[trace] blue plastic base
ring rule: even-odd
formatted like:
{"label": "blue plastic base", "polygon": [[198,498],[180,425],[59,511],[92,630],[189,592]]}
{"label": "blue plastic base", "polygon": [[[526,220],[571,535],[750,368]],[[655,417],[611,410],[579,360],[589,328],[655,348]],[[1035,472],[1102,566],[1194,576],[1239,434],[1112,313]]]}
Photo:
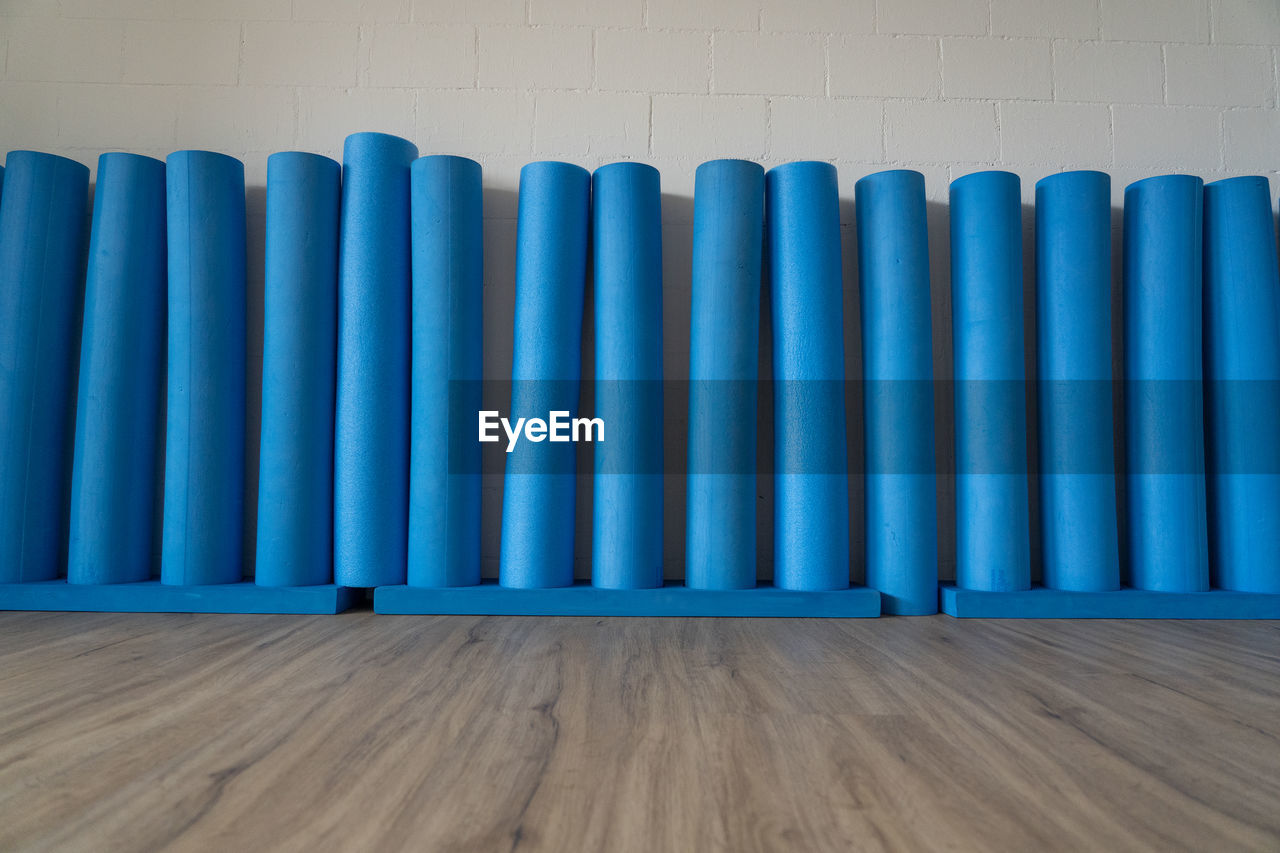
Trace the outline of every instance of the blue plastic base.
{"label": "blue plastic base", "polygon": [[229,584],[183,586],[165,585],[157,581],[96,585],[67,583],[61,580],[16,584],[0,584],[0,610],[119,612],[304,614],[336,614],[349,609],[363,594],[363,590],[332,585],[293,587],[267,587],[248,582]]}
{"label": "blue plastic base", "polygon": [[598,589],[582,581],[570,587],[539,589],[516,589],[502,587],[492,580],[476,586],[441,588],[386,586],[375,589],[374,611],[383,614],[552,615],[564,616],[610,616],[817,617],[826,618],[879,617],[881,595],[875,590],[857,586],[844,590],[801,592],[766,586],[737,590],[699,590],[671,583],[659,588],[632,590]]}
{"label": "blue plastic base", "polygon": [[1194,593],[1155,592],[1128,588],[1107,592],[1075,592],[1050,589],[1038,586],[1026,591],[1006,592],[991,592],[963,589],[951,584],[942,584],[940,588],[940,605],[943,612],[954,617],[971,618],[1103,618],[1126,619],[1280,619],[1280,595],[1216,590]]}

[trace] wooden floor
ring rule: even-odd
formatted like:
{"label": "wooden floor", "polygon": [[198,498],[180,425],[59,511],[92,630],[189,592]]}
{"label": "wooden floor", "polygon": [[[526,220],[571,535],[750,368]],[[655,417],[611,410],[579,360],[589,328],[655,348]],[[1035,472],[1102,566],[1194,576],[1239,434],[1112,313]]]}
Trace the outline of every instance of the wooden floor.
{"label": "wooden floor", "polygon": [[177,849],[662,851],[667,850],[1280,850],[1280,622],[961,622],[944,617],[843,621],[804,620],[391,617],[359,612],[337,617],[0,614],[0,849],[103,850]]}

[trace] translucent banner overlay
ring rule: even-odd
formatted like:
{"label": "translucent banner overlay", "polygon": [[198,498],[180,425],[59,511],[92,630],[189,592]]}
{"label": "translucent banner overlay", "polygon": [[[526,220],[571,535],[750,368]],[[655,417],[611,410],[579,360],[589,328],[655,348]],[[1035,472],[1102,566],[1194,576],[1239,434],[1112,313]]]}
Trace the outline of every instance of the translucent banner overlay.
{"label": "translucent banner overlay", "polygon": [[[424,405],[449,407],[448,435],[416,436],[416,440],[447,441],[449,474],[493,473],[657,475],[670,474],[847,474],[851,475],[988,474],[1072,475],[1077,474],[1280,475],[1280,380],[1217,381],[862,381],[583,381],[488,380],[444,382]],[[847,459],[829,450],[843,431]],[[1028,427],[1024,436],[1012,414],[1021,410]],[[487,419],[490,441],[480,442],[481,419]]]}

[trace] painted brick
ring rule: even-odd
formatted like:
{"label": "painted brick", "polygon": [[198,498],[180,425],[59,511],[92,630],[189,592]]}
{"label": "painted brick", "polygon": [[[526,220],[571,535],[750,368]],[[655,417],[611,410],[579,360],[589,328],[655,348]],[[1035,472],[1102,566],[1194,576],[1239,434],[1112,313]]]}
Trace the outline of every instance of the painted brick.
{"label": "painted brick", "polygon": [[1219,43],[1274,45],[1280,44],[1280,4],[1272,0],[1214,0],[1212,7],[1212,40]]}
{"label": "painted brick", "polygon": [[877,28],[879,33],[939,35],[982,35],[989,31],[989,8],[986,0],[953,0],[941,4],[933,0],[894,0],[890,2],[881,2],[878,7]]}
{"label": "painted brick", "polygon": [[411,18],[415,22],[484,24],[523,24],[526,20],[526,0],[469,0],[463,3],[438,0],[412,0]]}
{"label": "painted brick", "polygon": [[764,94],[823,95],[825,88],[825,60],[822,40],[815,36],[794,34],[716,33],[712,43],[712,91],[724,94]]}
{"label": "painted brick", "polygon": [[175,146],[179,148],[200,148],[230,153],[257,150],[287,150],[295,145],[296,117],[295,90],[287,87],[215,87],[183,87],[178,96],[176,109]]}
{"label": "painted brick", "polygon": [[536,156],[569,157],[643,158],[648,152],[650,101],[647,95],[564,92],[539,93],[536,98],[533,137],[533,151]]}
{"label": "painted brick", "polygon": [[344,139],[349,134],[362,131],[377,131],[402,136],[421,145],[419,138],[415,137],[414,111],[415,99],[413,92],[398,90],[379,90],[363,89],[339,90],[306,87],[298,90],[297,148],[327,155],[341,160]]}
{"label": "painted brick", "polygon": [[108,87],[81,84],[61,87],[57,99],[58,134],[57,143],[61,146],[106,149],[131,149],[136,146],[171,146],[174,138],[174,120],[178,91],[175,87],[135,86],[118,86]]}
{"label": "painted brick", "polygon": [[1260,47],[1170,45],[1165,48],[1166,76],[1166,96],[1168,104],[1236,106],[1271,106],[1274,102],[1273,58],[1270,51]]}
{"label": "painted brick", "polygon": [[294,20],[361,23],[386,22],[405,22],[409,20],[411,7],[410,0],[293,0],[293,16]]}
{"label": "painted brick", "polygon": [[241,61],[241,83],[252,85],[296,85],[314,87],[346,87],[356,84],[356,62],[358,38],[358,26],[349,24],[252,22],[244,25]]}
{"label": "painted brick", "polygon": [[710,85],[710,34],[692,31],[600,30],[596,32],[595,57],[595,83],[599,89],[653,93],[707,93]]}
{"label": "painted brick", "polygon": [[240,48],[240,25],[228,22],[172,22],[134,21],[126,24],[124,35],[123,80],[128,83],[207,85],[231,85],[236,83]]}
{"label": "painted brick", "polygon": [[99,0],[58,0],[54,2],[47,0],[11,0],[5,3],[6,14],[15,14],[71,18],[86,18],[104,20],[163,20],[177,16],[177,3],[172,3],[167,0],[115,0],[107,4]]}
{"label": "painted brick", "polygon": [[659,170],[663,199],[664,236],[667,223],[692,223],[692,198],[696,168],[702,160],[679,156],[668,157],[660,156],[649,156],[644,160]]}
{"label": "painted brick", "polygon": [[1221,111],[1209,108],[1117,105],[1112,107],[1115,159],[1117,165],[1150,167],[1162,169],[1191,171],[1220,168],[1222,164]]}
{"label": "painted brick", "polygon": [[510,92],[419,92],[417,106],[417,135],[423,152],[461,154],[473,157],[490,154],[516,154],[526,156],[531,153],[531,130],[533,122],[533,96],[524,93]]}
{"label": "painted brick", "polygon": [[955,161],[984,162],[996,159],[999,148],[994,104],[985,103],[933,102],[890,102],[885,105],[886,158],[894,162],[904,161],[943,164]]}
{"label": "painted brick", "polygon": [[483,26],[479,28],[479,66],[478,85],[487,88],[538,89],[572,89],[589,87],[592,75],[592,35],[590,29],[546,27],[531,28],[517,27]]}
{"label": "painted brick", "polygon": [[769,134],[769,153],[771,158],[783,160],[799,159],[844,160],[881,162],[884,156],[882,141],[882,103],[872,100],[843,100],[835,99],[817,100],[802,98],[775,98],[770,100]]}
{"label": "painted brick", "polygon": [[1235,170],[1263,171],[1276,169],[1280,159],[1277,155],[1280,141],[1280,110],[1229,110],[1224,114],[1226,167]]}
{"label": "painted brick", "polygon": [[992,0],[991,11],[991,33],[998,36],[1040,36],[1060,38],[1097,38],[1100,30],[1100,16],[1096,3],[1091,0]]}
{"label": "painted brick", "polygon": [[660,156],[682,156],[701,161],[729,157],[759,158],[765,153],[766,143],[767,101],[762,97],[660,95],[653,97],[652,127],[653,153]]}
{"label": "painted brick", "polygon": [[529,0],[529,20],[532,25],[551,24],[556,25],[616,27],[637,27],[643,24],[643,0],[609,0],[605,2],[598,0]]}
{"label": "painted brick", "polygon": [[935,98],[940,94],[942,85],[940,48],[938,39],[925,37],[849,36],[832,38],[829,48],[830,95],[863,95],[874,96]]}
{"label": "painted brick", "polygon": [[477,68],[476,33],[473,27],[458,25],[383,24],[372,27],[369,33],[367,84],[374,87],[470,88],[475,86]]}
{"label": "painted brick", "polygon": [[1050,43],[1046,40],[983,38],[973,39],[946,38],[941,41],[943,92],[946,97],[975,98],[1016,98],[1047,99],[1052,96],[1051,59]]}
{"label": "painted brick", "polygon": [[6,79],[22,81],[83,83],[108,83],[121,81],[123,73],[123,24],[114,21],[58,20],[39,18],[13,18],[6,21],[8,49]]}
{"label": "painted brick", "polygon": [[765,31],[789,31],[815,33],[874,33],[875,11],[875,0],[764,0],[761,16],[761,29]]}
{"label": "painted brick", "polygon": [[1208,0],[1101,0],[1102,37],[1114,40],[1167,42],[1207,42],[1209,37],[1209,23]]}
{"label": "painted brick", "polygon": [[1060,41],[1053,44],[1055,96],[1058,100],[1110,103],[1144,103],[1157,104],[1163,102],[1164,68],[1160,45],[1099,42],[1080,42]]}
{"label": "painted brick", "polygon": [[1083,105],[1019,102],[1000,104],[1001,160],[1013,163],[1045,163],[1065,167],[1107,167],[1112,163],[1110,109],[1104,105]]}
{"label": "painted brick", "polygon": [[50,150],[56,141],[58,126],[57,101],[60,88],[57,84],[15,82],[0,83],[0,157],[5,152],[18,149]]}
{"label": "painted brick", "polygon": [[[240,22],[254,20],[290,20],[292,13],[292,0],[218,0],[214,3],[207,0],[157,0],[167,8],[172,18],[179,20],[216,20]],[[100,0],[75,0],[81,3],[101,5]]]}
{"label": "painted brick", "polygon": [[755,5],[737,0],[699,0],[695,3],[688,0],[647,0],[647,26],[659,28],[721,30],[755,30],[759,28],[759,13]]}

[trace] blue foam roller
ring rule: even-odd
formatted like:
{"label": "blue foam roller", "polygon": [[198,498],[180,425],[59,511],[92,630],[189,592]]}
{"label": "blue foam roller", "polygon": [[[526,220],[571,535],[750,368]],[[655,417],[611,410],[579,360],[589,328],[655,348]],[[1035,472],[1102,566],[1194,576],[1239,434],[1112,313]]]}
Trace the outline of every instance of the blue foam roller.
{"label": "blue foam roller", "polygon": [[884,613],[906,615],[932,614],[938,607],[936,466],[935,462],[931,335],[931,307],[924,177],[911,170],[891,170],[868,175],[855,184],[856,224],[858,237],[864,384],[866,583],[881,592]]}
{"label": "blue foam roller", "polygon": [[86,281],[70,509],[67,579],[72,584],[106,584],[148,580],[152,573],[152,552],[156,507],[156,452],[160,435],[159,405],[165,355],[166,269],[166,164],[153,158],[124,153],[106,153],[99,158]]}
{"label": "blue foam roller", "polygon": [[749,161],[725,159],[700,164],[695,175],[690,347],[690,378],[686,534],[686,585],[696,589],[741,589],[756,586],[756,514],[757,390],[763,233],[764,175],[762,167]]}
{"label": "blue foam roller", "polygon": [[75,336],[84,267],[83,242],[89,171],[84,165],[62,157],[30,151],[14,151],[7,154],[7,177],[0,205],[0,511],[0,583],[55,579],[61,565],[67,491],[67,438],[73,425]]}
{"label": "blue foam roller", "polygon": [[1189,175],[1169,175],[1141,180],[1126,187],[1124,213],[1124,277],[1126,442],[1128,477],[1129,556],[1131,587],[1155,591],[1190,592],[1208,590],[1208,557],[1205,484],[1202,351],[1202,180]]}
{"label": "blue foam roller", "polygon": [[809,591],[841,589],[849,587],[849,506],[845,409],[841,245],[836,167],[824,162],[794,162],[774,168],[766,174],[766,219],[768,226],[772,313],[775,467],[774,548],[774,583],[778,588]]}
{"label": "blue foam roller", "polygon": [[362,587],[404,583],[407,576],[411,299],[410,248],[410,164],[417,156],[417,147],[402,138],[380,133],[359,133],[348,136],[344,147],[339,267],[338,353],[335,429],[334,482],[334,578],[338,585]]}
{"label": "blue foam roller", "polygon": [[340,199],[340,167],[333,159],[305,152],[280,152],[269,156],[267,166],[262,399],[255,582],[261,586],[305,586],[332,582],[333,452],[337,309],[337,270]]}
{"label": "blue foam roller", "polygon": [[1054,589],[1089,593],[1119,589],[1119,554],[1113,437],[1111,310],[1111,239],[1110,176],[1096,171],[1072,171],[1046,177],[1036,184],[1036,231],[1040,484],[1044,586]]}
{"label": "blue foam roller", "polygon": [[242,551],[245,441],[246,286],[246,231],[244,169],[240,160],[208,151],[179,151],[167,158],[168,308],[168,377],[166,453],[161,581],[172,586],[239,582],[243,569]]}
{"label": "blue foam roller", "polygon": [[594,448],[592,580],[596,587],[611,589],[657,588],[663,584],[663,524],[662,261],[660,179],[658,171],[648,165],[623,162],[600,167],[593,175],[594,301],[596,414],[606,425],[605,441]]}
{"label": "blue foam roller", "polygon": [[1035,585],[1031,590],[998,593],[968,590],[944,583],[940,589],[943,611],[952,616],[966,618],[1065,619],[1273,619],[1280,618],[1280,596],[1247,593],[1217,589],[1194,592],[1151,591],[1128,588],[1100,592],[1057,590]]}
{"label": "blue foam roller", "polygon": [[1208,519],[1214,585],[1223,589],[1262,593],[1280,593],[1280,408],[1280,279],[1269,185],[1267,178],[1251,176],[1217,181],[1204,186],[1204,364],[1206,391],[1209,514]]}
{"label": "blue foam roller", "polygon": [[1019,176],[1002,170],[973,173],[953,181],[950,188],[950,226],[955,419],[957,583],[962,588],[993,591],[1030,589],[1029,516],[1026,471],[1027,462],[1022,275],[1021,200]]}
{"label": "blue foam roller", "polygon": [[[880,616],[880,596],[876,591],[862,587],[819,591],[783,590],[767,584],[747,589],[712,590],[693,589],[673,581],[655,588],[627,589],[605,589],[582,581],[567,587],[512,590],[486,580],[476,586],[436,589],[395,586],[379,587],[374,594],[374,612],[382,614],[451,614],[624,617],[709,617],[874,618]],[[0,604],[4,604],[6,589],[0,585]]]}
{"label": "blue foam roller", "polygon": [[475,424],[481,403],[483,260],[482,171],[479,163],[457,156],[425,156],[411,166],[412,263],[412,370],[408,564],[407,579],[410,586],[443,587],[474,585],[480,582],[480,448]]}
{"label": "blue foam roller", "polygon": [[[565,411],[576,417],[581,371],[581,339],[588,242],[590,175],[585,169],[571,164],[549,161],[530,163],[521,170],[517,228],[516,282],[511,407],[510,419],[529,418],[547,419],[552,411]],[[523,438],[506,457],[499,573],[500,585],[517,588],[567,587],[573,583],[576,452],[574,443],[533,442]]]}

